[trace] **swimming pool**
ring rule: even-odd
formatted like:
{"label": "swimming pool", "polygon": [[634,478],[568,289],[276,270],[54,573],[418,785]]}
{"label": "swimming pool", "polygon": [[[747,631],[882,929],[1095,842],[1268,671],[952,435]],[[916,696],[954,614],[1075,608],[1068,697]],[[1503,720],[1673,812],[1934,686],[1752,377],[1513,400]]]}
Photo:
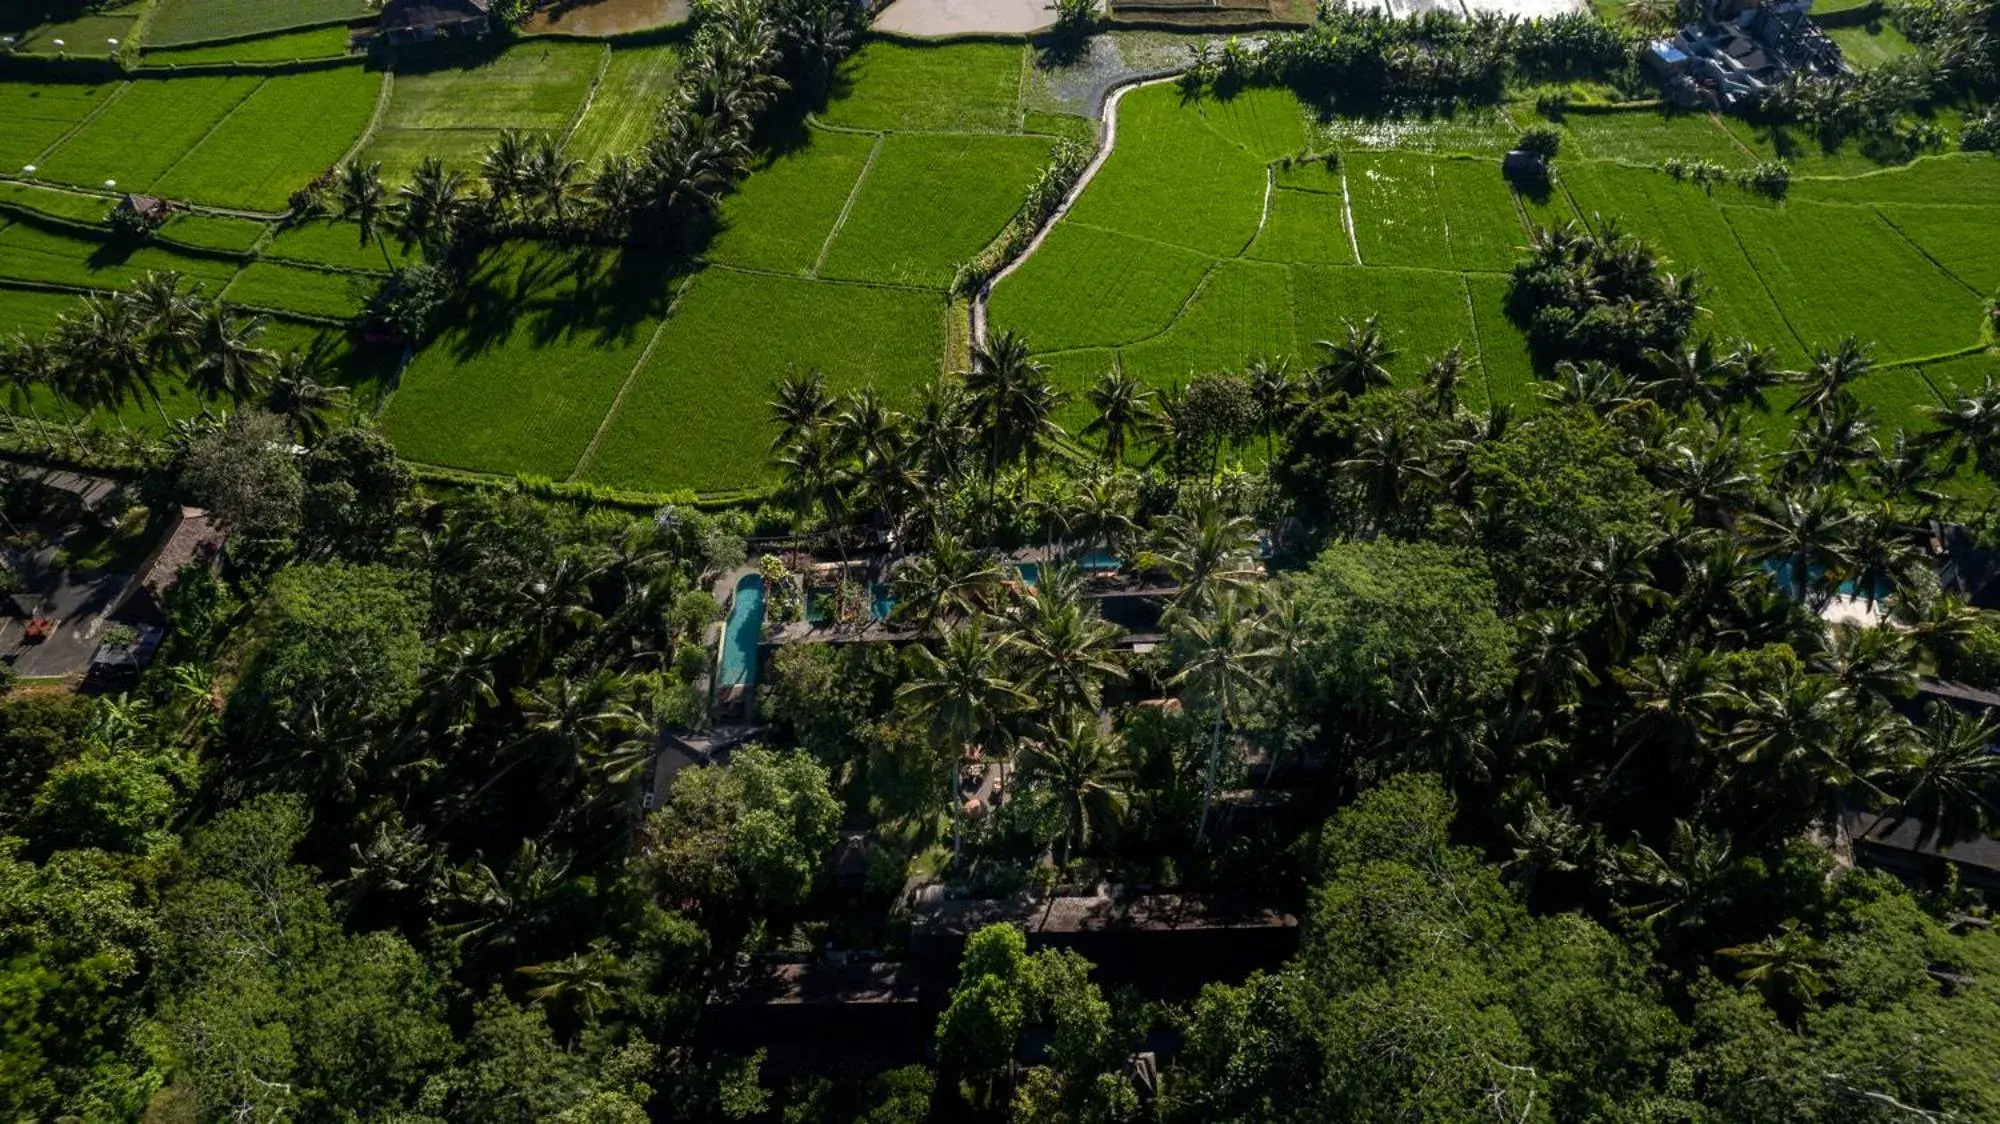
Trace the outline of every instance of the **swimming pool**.
{"label": "swimming pool", "polygon": [[757,656],[765,613],[763,578],[757,573],[743,575],[735,588],[730,615],[722,639],[722,649],[717,686],[723,689],[754,686]]}
{"label": "swimming pool", "polygon": [[[825,609],[836,591],[833,586],[810,588],[807,593],[804,616],[807,623],[817,625],[828,623],[829,615]],[[870,604],[869,608],[871,620],[878,622],[887,620],[894,609],[896,603],[888,583],[874,583],[870,588]]]}
{"label": "swimming pool", "polygon": [[[1117,556],[1110,551],[1098,547],[1075,559],[1075,563],[1085,576],[1100,576],[1118,571],[1122,565]],[[1014,565],[1022,582],[1029,586],[1036,586],[1043,563],[1037,562],[1021,562]]]}

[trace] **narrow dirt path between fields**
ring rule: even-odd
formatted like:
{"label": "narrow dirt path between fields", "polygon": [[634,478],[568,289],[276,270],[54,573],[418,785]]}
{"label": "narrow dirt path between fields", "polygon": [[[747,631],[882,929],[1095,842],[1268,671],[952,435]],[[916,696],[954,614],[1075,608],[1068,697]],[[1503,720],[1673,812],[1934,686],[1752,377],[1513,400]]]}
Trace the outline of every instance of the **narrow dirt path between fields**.
{"label": "narrow dirt path between fields", "polygon": [[1117,136],[1117,108],[1124,95],[1135,89],[1174,80],[1184,72],[1184,67],[1173,70],[1142,75],[1123,81],[1112,89],[1104,100],[1100,114],[1102,141],[1095,154],[1061,201],[1039,227],[1022,251],[989,278],[972,298],[970,313],[972,342],[975,347],[984,347],[987,341],[988,322],[987,307],[993,290],[1039,249],[1048,235],[1066,215],[1106,162],[1115,148]]}

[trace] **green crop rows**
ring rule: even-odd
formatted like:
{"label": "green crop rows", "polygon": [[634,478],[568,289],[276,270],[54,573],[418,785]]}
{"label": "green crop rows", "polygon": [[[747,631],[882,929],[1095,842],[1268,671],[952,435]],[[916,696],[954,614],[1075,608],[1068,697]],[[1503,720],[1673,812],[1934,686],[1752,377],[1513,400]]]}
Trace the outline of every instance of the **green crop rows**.
{"label": "green crop rows", "polygon": [[390,106],[379,124],[368,158],[382,163],[385,180],[402,182],[426,156],[438,156],[450,167],[472,171],[505,127],[562,138],[577,114],[605,57],[606,47],[587,43],[531,42],[474,63],[438,63],[430,69],[396,73]]}
{"label": "green crop rows", "polygon": [[610,154],[636,152],[642,145],[656,117],[660,101],[669,88],[678,64],[678,56],[670,45],[611,49],[611,55],[589,105],[569,140],[567,152],[571,157],[591,162]]}
{"label": "green crop rows", "polygon": [[168,46],[224,39],[246,38],[305,27],[361,19],[369,14],[368,5],[359,0],[162,0],[147,37],[149,45]]}

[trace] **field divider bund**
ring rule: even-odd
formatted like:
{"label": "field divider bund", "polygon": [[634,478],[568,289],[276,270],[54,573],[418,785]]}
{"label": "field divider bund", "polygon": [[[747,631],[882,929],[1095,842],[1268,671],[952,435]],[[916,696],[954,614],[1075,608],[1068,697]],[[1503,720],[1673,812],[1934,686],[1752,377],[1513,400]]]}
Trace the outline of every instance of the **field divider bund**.
{"label": "field divider bund", "polygon": [[572,139],[592,106],[610,66],[613,54],[612,46],[605,44],[598,65],[584,96],[564,130],[560,139],[559,148],[566,153]]}
{"label": "field divider bund", "polygon": [[685,294],[695,282],[695,278],[688,278],[679,286],[647,344],[635,361],[596,430],[564,482],[577,482],[577,478],[591,461],[619,413],[629,390],[647,366],[673,318]]}
{"label": "field divider bund", "polygon": [[1173,80],[1186,71],[1185,66],[1139,75],[1116,85],[1105,98],[1100,111],[1101,139],[1096,151],[1062,199],[1044,220],[1022,250],[986,280],[974,294],[970,303],[971,341],[975,347],[983,347],[987,339],[988,320],[987,309],[993,289],[1038,250],[1049,234],[1066,215],[1108,159],[1115,147],[1117,106],[1127,92],[1145,86]]}
{"label": "field divider bund", "polygon": [[945,291],[940,287],[891,282],[825,277],[813,277],[798,273],[745,266],[701,258],[695,260],[705,267],[747,275],[766,277],[804,283],[847,286],[927,294],[944,299]]}
{"label": "field divider bund", "polygon": [[1353,264],[1357,267],[1364,267],[1366,263],[1362,260],[1351,204],[1351,197],[1348,184],[1347,161],[1343,155],[1340,165],[1340,177],[1343,220],[1353,258]]}
{"label": "field divider bund", "polygon": [[115,102],[122,98],[131,87],[131,80],[122,80],[117,88],[73,126],[64,132],[40,152],[33,162],[38,165],[45,162],[71,139],[90,125]]}
{"label": "field divider bund", "polygon": [[374,110],[368,123],[354,143],[336,163],[336,167],[343,166],[357,160],[372,142],[392,99],[395,75],[392,61],[383,71],[383,80],[379,89]]}
{"label": "field divider bund", "polygon": [[839,214],[826,235],[811,270],[812,279],[819,279],[834,242],[842,230],[867,180],[872,167],[886,140],[886,134],[878,133]]}
{"label": "field divider bund", "polygon": [[1955,282],[1982,302],[1991,295],[1981,291],[1935,257],[1925,248],[1907,235],[1888,215],[1884,214],[1878,205],[1871,204],[1869,208],[1878,220],[1891,230],[1898,238],[1921,256],[1944,276]]}

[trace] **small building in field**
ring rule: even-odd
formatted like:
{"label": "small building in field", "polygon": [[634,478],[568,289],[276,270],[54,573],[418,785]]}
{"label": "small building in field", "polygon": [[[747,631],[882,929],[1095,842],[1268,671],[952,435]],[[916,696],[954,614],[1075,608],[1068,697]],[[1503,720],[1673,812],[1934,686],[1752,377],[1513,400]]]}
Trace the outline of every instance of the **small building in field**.
{"label": "small building in field", "polygon": [[386,0],[382,7],[378,33],[382,41],[395,45],[478,38],[485,35],[491,28],[490,0]]}

